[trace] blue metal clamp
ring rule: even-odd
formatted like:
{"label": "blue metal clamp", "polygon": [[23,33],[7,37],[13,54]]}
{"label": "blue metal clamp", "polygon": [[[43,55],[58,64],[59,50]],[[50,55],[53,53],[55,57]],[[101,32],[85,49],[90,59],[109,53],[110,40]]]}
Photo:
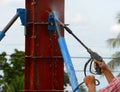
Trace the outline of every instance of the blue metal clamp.
{"label": "blue metal clamp", "polygon": [[8,30],[13,24],[17,19],[19,16],[20,18],[23,26],[24,24],[24,27],[27,23],[27,11],[28,10],[24,9],[19,8],[18,10],[17,8],[17,13],[16,14],[4,28],[1,32],[0,30],[0,42],[2,39],[5,35],[5,34]]}
{"label": "blue metal clamp", "polygon": [[18,8],[17,11],[17,13],[21,20],[22,25],[24,25],[24,27],[27,23],[27,10],[26,9]]}
{"label": "blue metal clamp", "polygon": [[54,15],[51,11],[48,16],[48,30],[53,31],[55,31],[56,30],[55,21]]}

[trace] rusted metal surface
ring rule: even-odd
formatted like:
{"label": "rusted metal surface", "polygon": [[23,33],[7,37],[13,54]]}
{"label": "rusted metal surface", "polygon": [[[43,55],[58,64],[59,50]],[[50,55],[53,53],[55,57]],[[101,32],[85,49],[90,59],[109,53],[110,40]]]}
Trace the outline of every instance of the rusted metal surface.
{"label": "rusted metal surface", "polygon": [[[58,12],[60,20],[63,22],[64,22],[64,0],[26,0],[26,6],[28,15],[27,16],[27,23],[25,35],[25,89],[23,90],[27,90],[27,92],[31,91],[30,90],[63,90],[63,77],[64,71],[63,67],[64,67],[63,61],[57,40],[58,36],[56,32],[52,33],[48,31],[48,13],[52,11],[53,8],[54,10]],[[63,28],[62,31],[63,33]],[[32,91],[33,92],[35,91]]]}

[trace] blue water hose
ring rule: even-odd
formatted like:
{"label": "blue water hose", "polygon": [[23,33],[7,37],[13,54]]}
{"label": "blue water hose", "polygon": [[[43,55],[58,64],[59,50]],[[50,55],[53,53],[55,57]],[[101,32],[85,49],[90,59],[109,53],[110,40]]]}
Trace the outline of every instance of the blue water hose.
{"label": "blue water hose", "polygon": [[[78,85],[77,79],[75,73],[73,65],[68,51],[66,43],[64,37],[60,37],[59,36],[58,41],[60,47],[60,51],[61,50],[64,61],[68,74],[69,78],[72,88],[73,91]],[[78,87],[75,92],[80,92],[80,90]]]}

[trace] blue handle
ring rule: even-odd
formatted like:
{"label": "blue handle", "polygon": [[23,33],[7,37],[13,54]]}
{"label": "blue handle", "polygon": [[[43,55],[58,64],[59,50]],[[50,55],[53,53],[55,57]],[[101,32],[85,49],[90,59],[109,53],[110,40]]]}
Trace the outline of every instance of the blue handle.
{"label": "blue handle", "polygon": [[[58,40],[61,52],[62,52],[62,54],[64,61],[68,74],[71,85],[73,90],[78,86],[77,78],[76,78],[74,69],[70,56],[67,48],[66,43],[63,37],[59,37]],[[80,90],[78,87],[75,92],[80,92]]]}
{"label": "blue handle", "polygon": [[5,35],[5,33],[1,31],[0,32],[0,42]]}

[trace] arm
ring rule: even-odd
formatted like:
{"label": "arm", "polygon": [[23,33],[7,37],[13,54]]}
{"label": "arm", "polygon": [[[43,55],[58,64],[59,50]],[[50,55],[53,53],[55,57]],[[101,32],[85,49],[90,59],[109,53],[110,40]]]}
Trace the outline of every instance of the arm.
{"label": "arm", "polygon": [[93,61],[98,64],[105,76],[109,84],[114,78],[115,78],[111,71],[110,70],[107,66],[104,61],[100,62],[96,60]]}
{"label": "arm", "polygon": [[86,85],[88,88],[88,92],[96,92],[95,83],[95,77],[93,76],[86,76],[84,79],[84,81]]}

